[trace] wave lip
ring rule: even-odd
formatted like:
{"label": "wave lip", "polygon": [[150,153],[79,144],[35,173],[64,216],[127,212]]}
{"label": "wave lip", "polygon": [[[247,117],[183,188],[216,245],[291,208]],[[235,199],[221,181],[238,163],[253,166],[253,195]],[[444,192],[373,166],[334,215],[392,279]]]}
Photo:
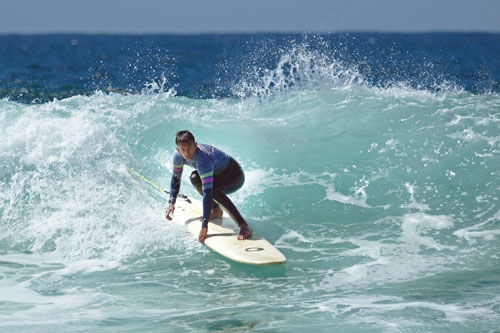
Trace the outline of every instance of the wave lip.
{"label": "wave lip", "polygon": [[356,85],[358,86],[363,84],[364,80],[355,66],[346,66],[340,61],[335,59],[331,56],[318,50],[311,49],[307,44],[302,43],[285,50],[280,50],[281,55],[276,65],[270,69],[257,66],[246,70],[244,76],[231,90],[234,95],[240,98],[249,97],[264,97],[275,96],[293,91],[310,90],[329,88],[340,88],[347,89]]}

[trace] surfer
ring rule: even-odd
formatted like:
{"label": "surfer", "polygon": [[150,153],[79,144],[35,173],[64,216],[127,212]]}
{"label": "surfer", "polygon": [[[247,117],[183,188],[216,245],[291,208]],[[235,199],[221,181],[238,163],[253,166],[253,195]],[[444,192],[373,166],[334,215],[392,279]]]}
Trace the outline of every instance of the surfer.
{"label": "surfer", "polygon": [[203,197],[203,206],[202,227],[199,236],[199,241],[203,244],[207,236],[209,220],[222,218],[223,212],[221,204],[231,216],[238,224],[240,228],[238,239],[243,240],[251,237],[252,231],[237,209],[227,195],[236,191],[241,188],[244,182],[244,174],[242,168],[234,159],[224,152],[210,145],[196,143],[195,139],[192,133],[186,130],[177,132],[176,141],[177,148],[173,158],[173,172],[171,183],[169,205],[166,211],[166,217],[169,221],[173,218],[169,215],[174,212],[176,199],[179,192],[182,174],[184,165],[188,165],[196,169],[191,174],[190,178],[191,182],[196,189]]}

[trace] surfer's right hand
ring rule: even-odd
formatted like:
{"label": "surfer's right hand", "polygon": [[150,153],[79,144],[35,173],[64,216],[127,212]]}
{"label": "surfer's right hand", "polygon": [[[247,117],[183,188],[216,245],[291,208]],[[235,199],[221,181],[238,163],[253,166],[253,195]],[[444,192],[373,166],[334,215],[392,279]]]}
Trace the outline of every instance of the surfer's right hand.
{"label": "surfer's right hand", "polygon": [[202,227],[199,234],[199,238],[198,239],[200,243],[204,244],[206,237],[207,239],[208,228],[206,227]]}
{"label": "surfer's right hand", "polygon": [[175,204],[171,203],[170,203],[166,211],[166,219],[171,220],[172,220],[172,217],[169,215],[173,214],[173,213],[175,209]]}

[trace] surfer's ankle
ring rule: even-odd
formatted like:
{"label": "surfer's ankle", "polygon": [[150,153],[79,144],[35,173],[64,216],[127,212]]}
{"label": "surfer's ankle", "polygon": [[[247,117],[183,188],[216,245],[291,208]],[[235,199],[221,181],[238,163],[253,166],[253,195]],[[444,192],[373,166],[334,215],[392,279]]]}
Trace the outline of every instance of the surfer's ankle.
{"label": "surfer's ankle", "polygon": [[240,230],[239,234],[237,238],[239,240],[243,240],[247,239],[251,237],[253,232],[252,229],[250,229],[247,223],[242,223],[240,226]]}

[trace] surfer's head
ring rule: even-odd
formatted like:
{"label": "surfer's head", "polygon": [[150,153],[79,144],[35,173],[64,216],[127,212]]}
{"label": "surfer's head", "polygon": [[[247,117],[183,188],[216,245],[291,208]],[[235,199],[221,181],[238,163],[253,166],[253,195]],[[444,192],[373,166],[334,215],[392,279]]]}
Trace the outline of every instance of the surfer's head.
{"label": "surfer's head", "polygon": [[190,144],[194,144],[195,143],[195,139],[193,135],[190,131],[186,130],[183,130],[178,132],[177,131],[175,143],[178,145],[181,142]]}
{"label": "surfer's head", "polygon": [[182,130],[184,131],[179,131],[176,136],[176,142],[177,148],[176,148],[186,160],[192,160],[194,156],[197,146],[195,139],[192,133],[186,130]]}

